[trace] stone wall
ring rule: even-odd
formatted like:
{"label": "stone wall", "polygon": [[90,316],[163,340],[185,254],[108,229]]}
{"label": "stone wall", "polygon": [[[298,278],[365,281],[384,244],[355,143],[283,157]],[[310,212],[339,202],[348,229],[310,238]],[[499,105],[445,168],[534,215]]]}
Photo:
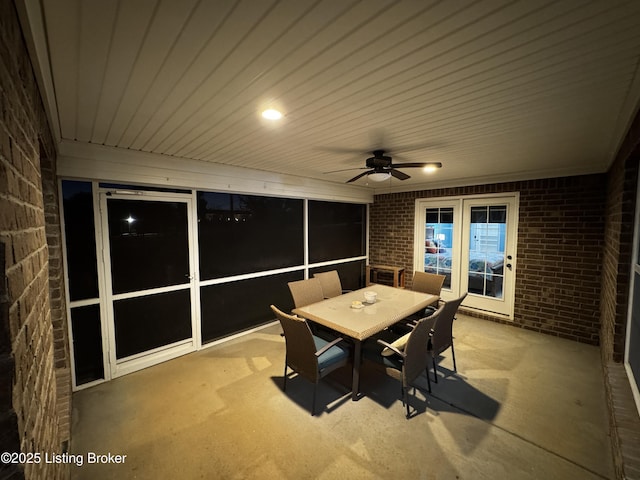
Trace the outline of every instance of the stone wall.
{"label": "stone wall", "polygon": [[[55,358],[54,326],[65,329],[61,266],[59,249],[49,248],[48,241],[55,242],[56,234],[59,240],[59,223],[51,215],[57,215],[57,191],[55,179],[55,154],[51,135],[13,2],[3,1],[0,6],[0,241],[5,251],[1,271],[3,310],[0,334],[0,363],[2,376],[0,400],[2,427],[0,451],[35,453],[61,453],[68,438],[68,412],[71,390],[65,391],[65,385],[69,385],[67,352]],[[0,477],[44,479],[67,478],[68,465],[40,463],[4,466]],[[56,369],[56,363],[60,363],[59,375]],[[68,350],[63,341],[59,346]]]}
{"label": "stone wall", "polygon": [[405,268],[409,287],[413,269],[415,200],[425,198],[519,192],[520,197],[514,313],[514,324],[532,330],[591,344],[597,344],[599,340],[600,321],[599,317],[606,191],[602,187],[606,182],[606,175],[588,175],[528,181],[376,195],[371,211],[370,262],[401,266]]}

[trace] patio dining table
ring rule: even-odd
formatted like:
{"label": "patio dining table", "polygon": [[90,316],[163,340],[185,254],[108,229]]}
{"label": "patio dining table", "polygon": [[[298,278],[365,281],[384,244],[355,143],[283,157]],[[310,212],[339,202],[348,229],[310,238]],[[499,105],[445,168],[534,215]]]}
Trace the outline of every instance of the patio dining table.
{"label": "patio dining table", "polygon": [[[407,317],[422,310],[438,300],[439,296],[378,284],[373,284],[364,288],[350,292],[312,304],[294,309],[294,313],[316,323],[324,326],[352,339],[355,347],[353,366],[352,389],[352,400],[357,400],[359,396],[359,380],[362,355],[362,342]],[[364,293],[369,291],[377,293],[376,302],[371,304],[365,303]],[[361,301],[363,306],[359,308],[353,308],[353,301]]]}

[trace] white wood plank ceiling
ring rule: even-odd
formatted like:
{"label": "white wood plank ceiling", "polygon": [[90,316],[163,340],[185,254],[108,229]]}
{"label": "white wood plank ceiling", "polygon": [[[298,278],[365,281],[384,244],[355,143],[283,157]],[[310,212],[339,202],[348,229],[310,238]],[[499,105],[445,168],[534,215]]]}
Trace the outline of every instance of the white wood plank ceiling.
{"label": "white wood plank ceiling", "polygon": [[[185,158],[340,182],[359,174],[358,170],[326,174],[334,170],[363,167],[368,151],[381,147],[390,149],[395,162],[441,161],[444,167],[430,176],[419,169],[403,170],[413,177],[402,182],[393,178],[390,185],[409,190],[444,184],[465,184],[607,171],[640,100],[640,1],[528,0],[517,1],[267,0],[41,0],[60,139],[170,155],[178,162]],[[279,108],[286,114],[281,121],[268,125],[258,114],[268,106]]]}

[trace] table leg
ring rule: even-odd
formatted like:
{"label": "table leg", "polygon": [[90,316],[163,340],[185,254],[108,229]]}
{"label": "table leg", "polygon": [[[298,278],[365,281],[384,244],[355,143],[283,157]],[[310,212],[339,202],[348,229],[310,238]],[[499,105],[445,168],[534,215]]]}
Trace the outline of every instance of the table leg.
{"label": "table leg", "polygon": [[361,352],[361,341],[356,339],[354,343],[354,356],[353,361],[352,384],[352,401],[358,400],[359,396],[359,378],[361,362],[362,353]]}

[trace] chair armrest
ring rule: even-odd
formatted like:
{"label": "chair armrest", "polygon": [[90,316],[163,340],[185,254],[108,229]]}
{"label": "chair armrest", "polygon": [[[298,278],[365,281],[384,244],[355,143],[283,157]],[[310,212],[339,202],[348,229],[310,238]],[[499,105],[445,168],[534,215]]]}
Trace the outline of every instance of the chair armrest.
{"label": "chair armrest", "polygon": [[399,355],[403,358],[404,358],[406,354],[402,351],[398,349],[390,344],[386,342],[381,339],[377,339],[377,343],[391,350],[395,353]]}
{"label": "chair armrest", "polygon": [[417,325],[418,321],[424,320],[428,325],[429,330],[433,331],[433,327],[435,323],[435,319],[434,319],[430,316],[428,317],[424,317],[420,319],[407,324],[407,326],[411,327],[413,329]]}
{"label": "chair armrest", "polygon": [[317,351],[315,353],[316,357],[318,357],[324,353],[329,349],[344,340],[342,337],[338,337],[331,342],[327,344]]}

